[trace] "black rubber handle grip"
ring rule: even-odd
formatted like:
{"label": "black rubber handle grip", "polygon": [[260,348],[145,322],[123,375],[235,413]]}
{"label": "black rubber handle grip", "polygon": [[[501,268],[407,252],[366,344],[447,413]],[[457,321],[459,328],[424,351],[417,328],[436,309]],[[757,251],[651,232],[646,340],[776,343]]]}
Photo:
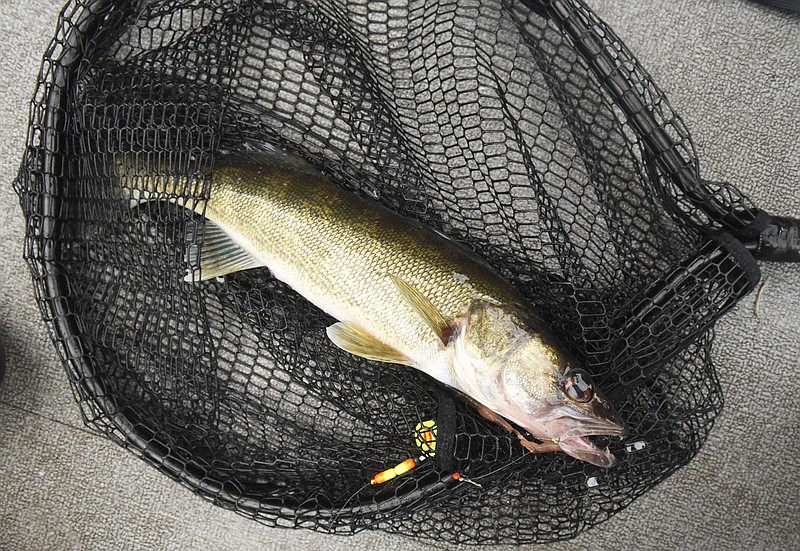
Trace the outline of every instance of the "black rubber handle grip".
{"label": "black rubber handle grip", "polygon": [[765,261],[782,262],[800,262],[800,219],[784,217],[771,216],[770,224],[760,233],[756,240],[744,243],[756,259]]}

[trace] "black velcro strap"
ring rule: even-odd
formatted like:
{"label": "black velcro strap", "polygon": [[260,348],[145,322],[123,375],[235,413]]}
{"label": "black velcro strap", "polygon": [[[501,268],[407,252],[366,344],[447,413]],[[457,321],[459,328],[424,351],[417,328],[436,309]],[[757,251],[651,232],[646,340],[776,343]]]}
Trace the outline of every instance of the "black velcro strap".
{"label": "black velcro strap", "polygon": [[455,472],[455,436],[457,424],[457,418],[456,405],[451,393],[447,390],[443,388],[439,392],[439,397],[436,420],[437,427],[436,452],[434,459],[438,466],[446,472]]}

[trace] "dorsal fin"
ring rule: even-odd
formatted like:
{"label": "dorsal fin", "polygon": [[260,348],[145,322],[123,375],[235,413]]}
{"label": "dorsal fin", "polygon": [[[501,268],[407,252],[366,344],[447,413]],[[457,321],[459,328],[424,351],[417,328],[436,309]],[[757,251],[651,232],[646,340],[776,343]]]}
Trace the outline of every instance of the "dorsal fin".
{"label": "dorsal fin", "polygon": [[202,237],[197,244],[190,245],[186,255],[186,260],[191,267],[184,278],[186,282],[201,281],[252,268],[264,266],[263,262],[254,257],[229,237],[221,228],[206,218]]}

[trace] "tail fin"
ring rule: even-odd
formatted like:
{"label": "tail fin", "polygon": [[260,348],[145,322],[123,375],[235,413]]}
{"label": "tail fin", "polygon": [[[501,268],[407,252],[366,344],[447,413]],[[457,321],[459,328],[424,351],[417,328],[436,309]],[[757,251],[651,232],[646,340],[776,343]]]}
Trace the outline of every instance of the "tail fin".
{"label": "tail fin", "polygon": [[143,203],[155,200],[168,201],[196,212],[202,212],[205,200],[198,197],[202,180],[195,176],[187,175],[183,167],[190,166],[185,160],[179,159],[164,160],[155,154],[139,152],[115,155],[109,171],[115,184],[115,191],[122,197],[129,200],[131,208],[138,206]]}

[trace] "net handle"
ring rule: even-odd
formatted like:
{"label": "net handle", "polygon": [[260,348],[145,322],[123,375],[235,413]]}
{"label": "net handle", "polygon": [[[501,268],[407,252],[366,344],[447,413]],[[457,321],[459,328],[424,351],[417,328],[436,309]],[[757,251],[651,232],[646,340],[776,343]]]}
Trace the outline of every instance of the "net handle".
{"label": "net handle", "polygon": [[754,239],[745,240],[744,245],[756,259],[765,261],[780,262],[800,262],[800,219],[786,217],[770,216],[770,225]]}

